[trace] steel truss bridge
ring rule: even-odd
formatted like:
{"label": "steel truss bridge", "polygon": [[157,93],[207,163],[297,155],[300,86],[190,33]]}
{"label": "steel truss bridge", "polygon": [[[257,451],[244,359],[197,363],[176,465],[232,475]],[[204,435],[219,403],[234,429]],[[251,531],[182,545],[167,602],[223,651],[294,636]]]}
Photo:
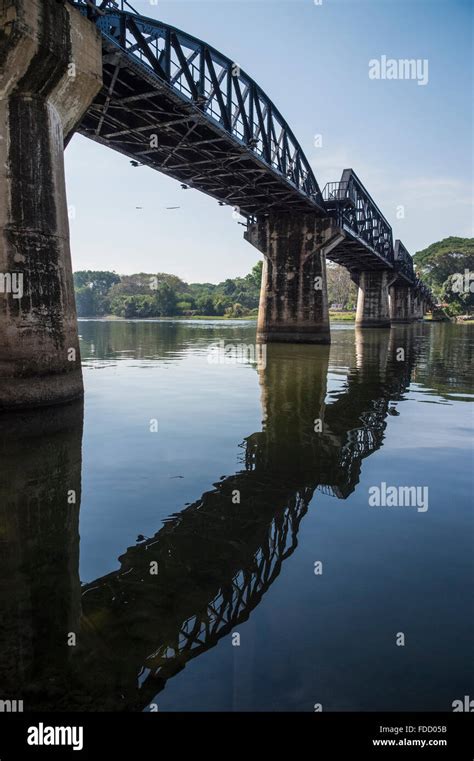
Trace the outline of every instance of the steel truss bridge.
{"label": "steel truss bridge", "polygon": [[355,277],[362,270],[390,269],[394,274],[394,282],[410,285],[427,300],[431,299],[430,292],[415,276],[411,257],[399,240],[393,242],[391,227],[352,169],[345,169],[340,181],[328,183],[322,192],[298,141],[277,107],[252,78],[236,63],[208,44],[170,25],[139,15],[127,0],[68,0],[96,24],[102,35],[103,53],[103,87],[77,128],[80,133],[127,156],[139,165],[146,165],[179,181],[183,186],[198,189],[226,205],[234,206],[249,222],[271,213],[311,213],[324,217],[333,217],[341,233],[340,240],[327,257],[348,268]]}

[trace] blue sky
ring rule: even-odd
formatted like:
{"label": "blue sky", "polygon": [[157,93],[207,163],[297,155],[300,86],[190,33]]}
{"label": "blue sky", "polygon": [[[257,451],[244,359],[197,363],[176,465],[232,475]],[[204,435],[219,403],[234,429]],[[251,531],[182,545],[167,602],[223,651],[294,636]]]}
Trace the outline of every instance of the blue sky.
{"label": "blue sky", "polygon": [[[313,168],[321,189],[327,181],[338,180],[343,169],[352,166],[392,225],[395,238],[400,238],[411,253],[449,235],[472,237],[473,129],[472,47],[473,3],[467,0],[324,0],[320,6],[312,0],[218,0],[210,2],[199,0],[131,0],[141,14],[158,18],[210,43],[241,65],[264,89],[287,119]],[[66,151],[66,172],[74,269],[109,269],[125,274],[140,271],[174,273],[188,281],[215,281],[246,274],[261,255],[243,240],[243,229],[232,216],[232,210],[194,190],[183,191],[177,182],[145,167],[132,168],[127,158],[76,135]],[[370,80],[369,61],[383,56],[396,59],[428,59],[429,82],[423,87],[413,80]],[[314,147],[316,134],[322,136],[322,147]],[[181,209],[165,210],[177,204]]]}

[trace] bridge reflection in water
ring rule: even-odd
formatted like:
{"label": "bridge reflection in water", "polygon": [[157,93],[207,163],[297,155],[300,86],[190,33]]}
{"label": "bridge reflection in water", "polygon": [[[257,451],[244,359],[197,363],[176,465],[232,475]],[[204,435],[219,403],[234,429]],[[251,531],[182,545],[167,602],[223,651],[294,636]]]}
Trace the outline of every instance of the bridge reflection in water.
{"label": "bridge reflection in water", "polygon": [[[0,593],[4,613],[0,631],[0,682],[4,695],[24,699],[27,710],[142,710],[187,663],[212,647],[248,618],[282,570],[283,562],[296,550],[301,522],[317,489],[343,500],[357,487],[363,460],[383,445],[387,417],[408,387],[415,360],[414,328],[387,331],[385,343],[378,332],[356,333],[355,361],[342,388],[327,398],[329,347],[269,345],[266,368],[259,370],[263,416],[263,428],[242,441],[242,469],[169,518],[154,536],[128,549],[120,558],[120,569],[81,587],[79,577],[79,521],[83,411],[80,404],[3,418],[0,446],[6,478],[0,483]],[[77,646],[68,646],[68,633],[77,634]],[[157,562],[157,574],[149,573],[152,563]],[[399,361],[400,348],[404,349],[404,361]],[[232,501],[238,491],[241,503]]]}

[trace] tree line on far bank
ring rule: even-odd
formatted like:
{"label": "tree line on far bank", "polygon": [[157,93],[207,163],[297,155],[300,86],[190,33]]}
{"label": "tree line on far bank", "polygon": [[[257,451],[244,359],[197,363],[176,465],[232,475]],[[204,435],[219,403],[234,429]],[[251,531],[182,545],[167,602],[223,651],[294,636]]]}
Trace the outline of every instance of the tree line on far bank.
{"label": "tree line on far bank", "polygon": [[139,273],[131,275],[119,275],[115,272],[101,271],[79,271],[74,274],[74,282],[78,317],[88,317],[112,315],[129,319],[176,316],[225,316],[230,318],[256,314],[258,307],[262,262],[259,262],[248,275],[242,278],[228,279],[219,284],[205,283],[188,284],[175,275],[163,273]]}
{"label": "tree line on far bank", "polygon": [[[99,317],[109,315],[131,319],[176,316],[213,316],[233,318],[257,315],[258,309],[262,268],[260,260],[245,277],[228,279],[218,284],[206,283],[196,283],[188,284],[175,275],[163,273],[139,273],[131,275],[121,275],[107,271],[79,271],[74,274],[74,280],[78,317]],[[354,309],[356,298],[356,291],[345,269],[332,265],[328,270],[329,303],[342,310]]]}
{"label": "tree line on far bank", "polygon": [[[245,277],[229,278],[218,284],[206,283],[186,283],[175,275],[163,273],[139,273],[131,275],[121,275],[107,271],[79,271],[74,274],[74,280],[78,317],[97,317],[112,315],[128,319],[179,316],[253,317],[257,315],[258,309],[262,268],[260,260]],[[453,315],[471,312],[474,306],[474,239],[451,237],[433,244],[413,257],[416,272],[432,289],[438,301],[443,303],[449,313]],[[327,271],[328,301],[333,310],[350,311],[355,309],[357,300],[357,289],[345,268],[328,262]]]}

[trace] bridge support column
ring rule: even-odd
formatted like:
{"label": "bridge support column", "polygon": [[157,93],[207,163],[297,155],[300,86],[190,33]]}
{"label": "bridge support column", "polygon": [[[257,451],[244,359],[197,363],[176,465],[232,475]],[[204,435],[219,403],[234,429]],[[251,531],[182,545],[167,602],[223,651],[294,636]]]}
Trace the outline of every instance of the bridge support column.
{"label": "bridge support column", "polygon": [[392,285],[389,290],[390,314],[390,318],[391,324],[405,324],[410,323],[414,320],[415,316],[414,308],[415,302],[413,289],[407,285]]}
{"label": "bridge support column", "polygon": [[257,341],[270,342],[312,343],[330,344],[330,336],[326,273],[326,253],[338,234],[331,220],[318,218],[311,214],[288,214],[270,215],[250,226],[244,237],[264,255],[264,260],[257,331]]}
{"label": "bridge support column", "polygon": [[423,300],[421,294],[417,294],[416,292],[413,292],[413,320],[422,320],[424,316],[424,311]]}
{"label": "bridge support column", "polygon": [[389,301],[388,294],[390,273],[386,270],[380,271],[362,271],[359,275],[359,284],[356,318],[356,327],[390,327]]}
{"label": "bridge support column", "polygon": [[423,320],[426,312],[426,304],[424,299],[423,296],[420,296],[419,316],[419,320]]}
{"label": "bridge support column", "polygon": [[83,389],[70,252],[68,216],[64,172],[64,138],[72,132],[100,88],[102,65],[100,36],[95,27],[69,4],[49,0],[0,0],[0,287],[0,409],[54,404],[82,396]]}

